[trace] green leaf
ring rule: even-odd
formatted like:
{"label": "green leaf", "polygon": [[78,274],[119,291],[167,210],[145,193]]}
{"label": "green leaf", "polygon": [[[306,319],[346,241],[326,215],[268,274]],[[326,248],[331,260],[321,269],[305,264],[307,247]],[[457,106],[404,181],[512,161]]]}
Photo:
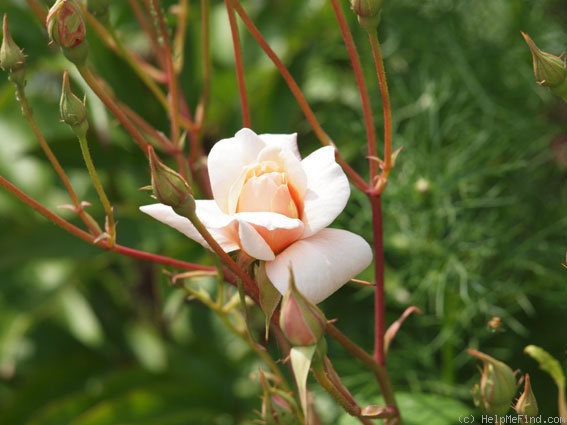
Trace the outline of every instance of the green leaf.
{"label": "green leaf", "polygon": [[556,384],[559,388],[565,388],[565,378],[564,373],[559,362],[552,356],[542,348],[534,345],[530,345],[525,347],[524,352],[538,362],[541,369],[550,375],[554,380]]}
{"label": "green leaf", "polygon": [[293,347],[290,351],[290,356],[292,367],[298,390],[303,411],[305,416],[308,417],[307,386],[307,378],[310,368],[312,358],[317,346],[315,344],[310,346],[301,346]]}
{"label": "green leaf", "polygon": [[104,339],[102,328],[98,319],[90,305],[85,298],[75,287],[67,286],[60,294],[60,303],[66,324],[71,332],[75,337],[86,345],[92,347],[98,347],[102,344]]}
{"label": "green leaf", "polygon": [[161,372],[167,368],[167,354],[165,350],[164,344],[157,332],[151,325],[142,323],[134,323],[127,328],[127,340],[132,350],[140,363],[149,370],[155,372]]}

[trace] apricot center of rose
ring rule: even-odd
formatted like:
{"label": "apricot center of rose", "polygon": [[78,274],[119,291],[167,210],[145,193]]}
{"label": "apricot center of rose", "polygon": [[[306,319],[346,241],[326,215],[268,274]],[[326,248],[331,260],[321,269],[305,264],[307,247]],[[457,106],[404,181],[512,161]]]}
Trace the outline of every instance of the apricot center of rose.
{"label": "apricot center of rose", "polygon": [[293,187],[289,182],[287,173],[281,169],[280,165],[273,161],[264,161],[249,170],[239,196],[236,212],[272,212],[281,214],[291,218],[299,218],[301,207],[301,203]]}

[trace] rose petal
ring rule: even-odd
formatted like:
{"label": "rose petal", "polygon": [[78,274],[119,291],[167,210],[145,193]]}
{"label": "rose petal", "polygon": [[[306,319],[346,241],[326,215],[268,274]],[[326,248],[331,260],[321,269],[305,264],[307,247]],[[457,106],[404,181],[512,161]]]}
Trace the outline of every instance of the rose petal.
{"label": "rose petal", "polygon": [[[206,200],[196,200],[197,215],[205,225],[213,237],[219,244],[226,253],[240,249],[236,227],[237,222],[232,218],[222,213],[214,201]],[[193,240],[210,249],[208,245],[188,218],[178,215],[171,207],[161,204],[153,204],[140,207],[141,211],[149,215],[155,219],[174,228]]]}
{"label": "rose petal", "polygon": [[259,152],[265,147],[265,142],[258,137],[252,130],[245,128],[236,133],[235,137],[221,140],[214,145],[209,154],[208,159],[208,166],[209,176],[214,198],[222,212],[227,214],[234,213],[236,206],[237,199],[231,199],[237,197],[243,184],[246,170],[249,165],[255,163]]}
{"label": "rose petal", "polygon": [[314,303],[319,303],[337,290],[349,280],[367,267],[372,262],[372,253],[369,245],[364,239],[353,233],[338,229],[324,229],[307,239],[299,240],[277,255],[275,260],[266,263],[266,271],[269,278],[280,293],[284,294],[287,288],[289,280],[289,266],[291,265],[297,286],[304,296]]}
{"label": "rose petal", "polygon": [[264,141],[269,146],[276,146],[284,151],[291,151],[298,160],[302,160],[297,146],[297,133],[292,134],[260,134],[258,137]]}
{"label": "rose petal", "polygon": [[271,261],[276,257],[274,253],[268,244],[256,230],[252,225],[244,221],[239,221],[239,236],[242,248],[249,256],[260,260]]}
{"label": "rose petal", "polygon": [[345,207],[350,195],[350,188],[348,180],[342,169],[335,161],[335,149],[331,146],[326,146],[315,151],[303,160],[302,164],[307,176],[307,191],[304,198],[304,207],[302,219],[306,226],[303,237],[308,237],[327,227]]}
{"label": "rose petal", "polygon": [[291,244],[299,239],[303,233],[304,225],[300,220],[290,218],[280,214],[256,212],[254,213],[240,213],[236,215],[239,222],[244,221],[251,224],[256,231],[270,247],[272,252],[276,254],[280,252]]}

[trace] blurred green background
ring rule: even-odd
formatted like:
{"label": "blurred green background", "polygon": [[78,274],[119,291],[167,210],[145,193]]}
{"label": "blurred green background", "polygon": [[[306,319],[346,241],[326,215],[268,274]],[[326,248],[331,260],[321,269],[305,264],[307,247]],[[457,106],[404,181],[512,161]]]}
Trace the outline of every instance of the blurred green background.
{"label": "blurred green background", "polygon": [[[567,367],[567,270],[562,267],[567,249],[567,107],[533,80],[530,55],[519,31],[526,31],[542,49],[558,54],[567,48],[567,11],[564,1],[546,0],[386,0],[380,29],[393,106],[395,147],[404,146],[384,197],[388,322],[395,320],[407,306],[416,305],[425,313],[407,320],[391,348],[388,363],[406,423],[454,424],[460,415],[473,412],[470,389],[479,376],[475,361],[463,351],[472,346],[530,374],[542,415],[557,415],[555,385],[522,350],[528,343],[542,346]],[[100,251],[66,234],[5,192],[0,190],[0,423],[41,425],[246,424],[258,417],[252,411],[260,408],[259,384],[250,377],[260,363],[207,309],[170,287],[161,267]],[[323,125],[348,161],[366,176],[365,133],[354,78],[330,4],[320,0],[243,1],[263,33],[294,75]],[[91,125],[89,139],[93,156],[115,209],[120,244],[189,261],[213,263],[209,253],[173,230],[141,214],[137,207],[153,201],[139,188],[150,183],[146,159],[91,94],[87,93]],[[103,216],[72,132],[59,121],[58,107],[62,70],[69,69],[78,93],[86,90],[64,57],[47,43],[45,30],[24,1],[2,0],[0,12],[8,14],[12,35],[27,55],[27,92],[38,122],[81,197],[94,203],[89,211],[101,221]],[[21,115],[5,72],[0,77],[0,174],[61,215],[73,220],[71,213],[57,207],[70,202]],[[244,29],[242,33],[253,128],[257,133],[299,133],[301,152],[307,154],[319,145],[284,82]],[[207,147],[242,127],[228,25],[223,1],[211,4],[212,92],[204,134]],[[165,133],[168,129],[166,114],[125,64],[89,33],[90,65],[108,81],[116,95]],[[338,327],[364,348],[372,350],[372,291],[348,285],[322,304],[328,317],[339,317]],[[192,1],[182,85],[193,108],[201,92],[199,3]],[[330,340],[329,351],[341,376],[361,403],[376,403],[377,388],[370,374]],[[143,56],[149,50],[125,2],[111,2],[110,20],[126,43]],[[333,226],[349,228],[370,240],[370,212],[365,197],[354,190],[348,207]],[[381,135],[380,99],[367,40],[344,1],[345,9],[365,67],[378,129]],[[358,423],[341,413],[326,394],[316,390],[316,402],[324,423]],[[502,328],[495,331],[486,324],[495,316],[501,318]],[[372,280],[370,270],[361,277]]]}

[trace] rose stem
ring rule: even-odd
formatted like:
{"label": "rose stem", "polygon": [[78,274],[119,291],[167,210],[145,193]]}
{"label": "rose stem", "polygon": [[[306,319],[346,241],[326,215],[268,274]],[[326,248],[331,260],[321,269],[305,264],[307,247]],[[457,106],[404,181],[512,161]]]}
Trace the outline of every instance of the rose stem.
{"label": "rose stem", "polygon": [[58,215],[48,209],[34,199],[30,197],[6,179],[0,176],[0,185],[6,189],[17,198],[26,204],[52,222],[74,236],[102,249],[142,260],[190,271],[200,271],[211,272],[216,271],[216,267],[204,266],[142,251],[116,244],[111,246],[107,240],[101,239],[97,240],[97,237],[90,234],[70,223]]}
{"label": "rose stem", "polygon": [[[231,4],[233,8],[240,17],[250,33],[266,54],[272,61],[284,79],[290,90],[296,99],[306,118],[310,124],[313,130],[323,145],[329,145],[334,146],[332,139],[328,136],[319,123],[313,111],[308,104],[301,90],[283,63],[267,43],[251,19],[237,0],[228,0]],[[368,184],[362,178],[344,159],[336,149],[335,155],[337,161],[349,176],[354,186],[365,193],[370,189]]]}
{"label": "rose stem", "polygon": [[241,105],[243,126],[247,128],[251,128],[251,120],[246,88],[246,84],[242,59],[242,54],[240,40],[237,23],[235,17],[234,9],[229,0],[225,0],[225,3],[229,20],[231,30],[233,45],[236,72]]}
{"label": "rose stem", "polygon": [[90,153],[86,136],[84,134],[79,137],[80,148],[92,182],[105,211],[107,222],[107,229],[109,236],[109,243],[111,247],[116,243],[116,230],[112,206],[111,205],[101,183]]}
{"label": "rose stem", "polygon": [[373,182],[378,170],[377,153],[377,146],[375,126],[373,117],[373,113],[358,53],[341,6],[338,0],[330,0],[342,34],[345,46],[349,55],[360,97],[365,124],[368,148],[370,182]]}
{"label": "rose stem", "polygon": [[37,124],[32,114],[23,85],[15,84],[16,92],[16,97],[20,104],[22,113],[30,126],[44,153],[64,185],[71,199],[74,209],[91,233],[96,235],[100,232],[93,224],[86,215],[82,204],[79,199],[70,181],[63,168],[49,146]]}

